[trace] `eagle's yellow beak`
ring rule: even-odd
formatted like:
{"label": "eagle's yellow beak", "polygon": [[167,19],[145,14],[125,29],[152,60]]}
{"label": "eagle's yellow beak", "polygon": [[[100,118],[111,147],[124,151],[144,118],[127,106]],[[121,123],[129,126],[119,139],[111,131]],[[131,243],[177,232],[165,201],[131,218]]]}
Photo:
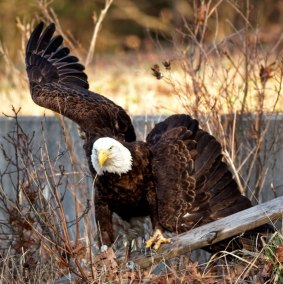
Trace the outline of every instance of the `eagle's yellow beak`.
{"label": "eagle's yellow beak", "polygon": [[98,159],[100,168],[102,168],[102,167],[107,159],[109,158],[109,153],[107,151],[103,150],[99,150],[98,155]]}

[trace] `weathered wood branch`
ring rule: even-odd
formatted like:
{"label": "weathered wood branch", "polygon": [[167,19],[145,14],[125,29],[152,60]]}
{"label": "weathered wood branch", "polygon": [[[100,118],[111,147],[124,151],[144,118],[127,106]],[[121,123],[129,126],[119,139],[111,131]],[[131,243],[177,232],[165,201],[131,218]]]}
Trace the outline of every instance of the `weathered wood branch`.
{"label": "weathered wood branch", "polygon": [[194,229],[179,235],[173,238],[171,243],[162,245],[156,254],[150,257],[142,255],[134,256],[130,260],[137,264],[142,268],[145,268],[157,262],[175,257],[192,251],[218,242],[237,235],[241,233],[255,228],[279,218],[282,217],[283,209],[283,196],[262,204],[261,204],[240,212]]}

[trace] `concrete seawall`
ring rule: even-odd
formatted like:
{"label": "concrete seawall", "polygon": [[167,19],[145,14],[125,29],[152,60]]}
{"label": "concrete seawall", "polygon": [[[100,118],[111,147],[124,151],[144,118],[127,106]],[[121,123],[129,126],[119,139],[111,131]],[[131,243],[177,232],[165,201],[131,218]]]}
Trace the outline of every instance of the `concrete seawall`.
{"label": "concrete seawall", "polygon": [[[283,169],[283,115],[278,116],[271,116],[267,117],[270,126],[265,137],[263,145],[262,158],[266,158],[265,172],[266,174],[263,189],[260,195],[260,202],[269,200],[277,196],[283,195],[283,181],[282,183]],[[44,137],[51,159],[57,157],[59,152],[64,152],[66,148],[62,127],[59,121],[56,117],[19,117],[18,119],[21,126],[26,133],[31,136],[34,132],[33,145],[34,149],[38,149],[42,146],[43,140],[42,129],[44,129]],[[137,116],[133,118],[133,122],[138,139],[144,140],[147,133],[151,130],[155,123],[163,120],[165,116],[153,117]],[[83,165],[88,169],[83,148],[83,143],[78,133],[76,124],[66,118],[64,122],[70,134],[72,146]],[[0,117],[0,140],[7,152],[12,152],[12,147],[2,138],[15,128],[15,120],[12,118]],[[242,149],[244,149],[249,141],[246,132],[242,134],[239,126],[237,131],[238,139],[242,140]],[[69,163],[67,155],[62,155],[60,161],[68,171]],[[0,152],[0,170],[3,171],[7,165]],[[242,122],[244,129],[251,121],[245,118]],[[240,154],[245,155],[244,150]],[[7,190],[10,184],[7,184]]]}
{"label": "concrete seawall", "polygon": [[[266,158],[265,172],[263,191],[260,192],[259,201],[262,202],[273,199],[274,197],[283,195],[283,184],[282,180],[283,174],[283,127],[282,129],[283,116],[273,116],[268,118],[270,125],[264,140],[262,156]],[[65,171],[71,171],[70,158],[64,137],[64,132],[59,120],[55,117],[18,117],[19,122],[25,133],[32,137],[34,133],[33,144],[36,153],[46,143],[50,160],[54,161],[58,160],[57,164],[64,165]],[[71,138],[71,143],[79,160],[82,171],[85,171],[86,175],[82,182],[85,183],[85,188],[92,189],[92,179],[88,173],[88,168],[83,147],[83,143],[78,133],[76,124],[65,118],[64,122]],[[151,130],[155,123],[164,119],[164,117],[147,117],[140,116],[132,118],[138,139],[144,140],[146,134]],[[13,156],[14,147],[6,141],[3,137],[7,137],[8,134],[15,130],[15,120],[12,118],[0,117],[0,142],[3,146],[6,152]],[[68,219],[71,220],[75,218],[73,207],[73,195],[66,193],[64,200],[64,204]],[[4,181],[3,186],[7,195],[11,195],[13,191],[10,178],[6,177]],[[247,138],[246,134],[241,133],[241,128],[237,128],[238,139],[242,139],[243,149],[245,149],[245,145]],[[3,172],[6,168],[7,162],[4,158],[0,150],[0,171]],[[245,118],[242,122],[244,127],[251,122]],[[244,150],[238,155],[246,155]],[[1,220],[3,217],[0,211]],[[246,153],[250,152],[247,149]]]}

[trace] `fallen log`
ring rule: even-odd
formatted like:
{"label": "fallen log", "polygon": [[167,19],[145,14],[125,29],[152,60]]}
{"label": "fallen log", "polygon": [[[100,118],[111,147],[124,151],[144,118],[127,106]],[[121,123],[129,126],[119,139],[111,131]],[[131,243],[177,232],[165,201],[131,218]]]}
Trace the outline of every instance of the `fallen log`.
{"label": "fallen log", "polygon": [[172,242],[170,244],[162,245],[158,251],[158,252],[150,256],[140,255],[134,256],[129,259],[142,268],[148,267],[155,263],[175,257],[212,244],[240,234],[245,231],[253,229],[282,217],[283,209],[283,196],[277,198],[267,202],[242,211],[221,219],[202,226],[189,231],[172,238]]}

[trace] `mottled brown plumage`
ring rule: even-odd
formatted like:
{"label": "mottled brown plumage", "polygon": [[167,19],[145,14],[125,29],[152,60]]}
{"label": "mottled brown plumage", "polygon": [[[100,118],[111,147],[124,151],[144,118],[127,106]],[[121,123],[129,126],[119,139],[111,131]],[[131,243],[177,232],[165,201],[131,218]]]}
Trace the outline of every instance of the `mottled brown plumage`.
{"label": "mottled brown plumage", "polygon": [[68,48],[61,46],[64,38],[60,35],[52,37],[55,31],[55,25],[51,24],[43,31],[44,23],[40,23],[32,33],[27,45],[26,52],[26,67],[29,80],[32,98],[36,104],[60,113],[76,122],[87,135],[97,135],[97,132],[119,136],[119,139],[131,142],[136,139],[135,133],[129,117],[123,109],[104,97],[88,90],[89,86],[87,80],[87,76],[83,71],[85,67],[78,62],[78,58],[69,54],[70,52]]}
{"label": "mottled brown plumage", "polygon": [[[156,126],[160,129],[156,134],[152,133],[147,138],[149,144],[153,144],[151,148],[153,155],[152,167],[157,180],[156,187],[158,202],[158,208],[163,211],[159,216],[159,221],[166,230],[179,233],[186,231],[194,227],[202,225],[237,212],[250,207],[251,203],[248,199],[240,194],[238,187],[226,165],[222,160],[221,147],[220,143],[212,136],[206,132],[198,128],[197,122],[189,117],[184,115],[173,116]],[[168,125],[173,128],[168,131]],[[163,136],[159,135],[163,130]]]}
{"label": "mottled brown plumage", "polygon": [[91,159],[94,141],[102,137],[111,137],[119,141],[130,151],[133,161],[131,170],[125,173],[119,174],[107,172],[97,176],[95,184],[96,188],[96,217],[100,227],[103,242],[109,245],[115,240],[115,234],[113,230],[112,217],[113,211],[128,222],[132,217],[151,216],[153,227],[179,233],[234,213],[251,206],[250,202],[246,197],[242,196],[226,164],[222,161],[221,146],[214,137],[199,128],[198,122],[187,115],[173,115],[155,126],[144,142],[138,142],[130,119],[124,110],[105,97],[88,90],[87,76],[84,72],[84,67],[79,63],[77,58],[69,54],[69,49],[62,46],[63,39],[61,35],[53,36],[56,27],[52,23],[44,30],[41,22],[33,32],[27,45],[26,56],[27,71],[30,84],[31,95],[35,103],[59,113],[75,121],[85,133],[85,148],[91,172],[96,175]]}

